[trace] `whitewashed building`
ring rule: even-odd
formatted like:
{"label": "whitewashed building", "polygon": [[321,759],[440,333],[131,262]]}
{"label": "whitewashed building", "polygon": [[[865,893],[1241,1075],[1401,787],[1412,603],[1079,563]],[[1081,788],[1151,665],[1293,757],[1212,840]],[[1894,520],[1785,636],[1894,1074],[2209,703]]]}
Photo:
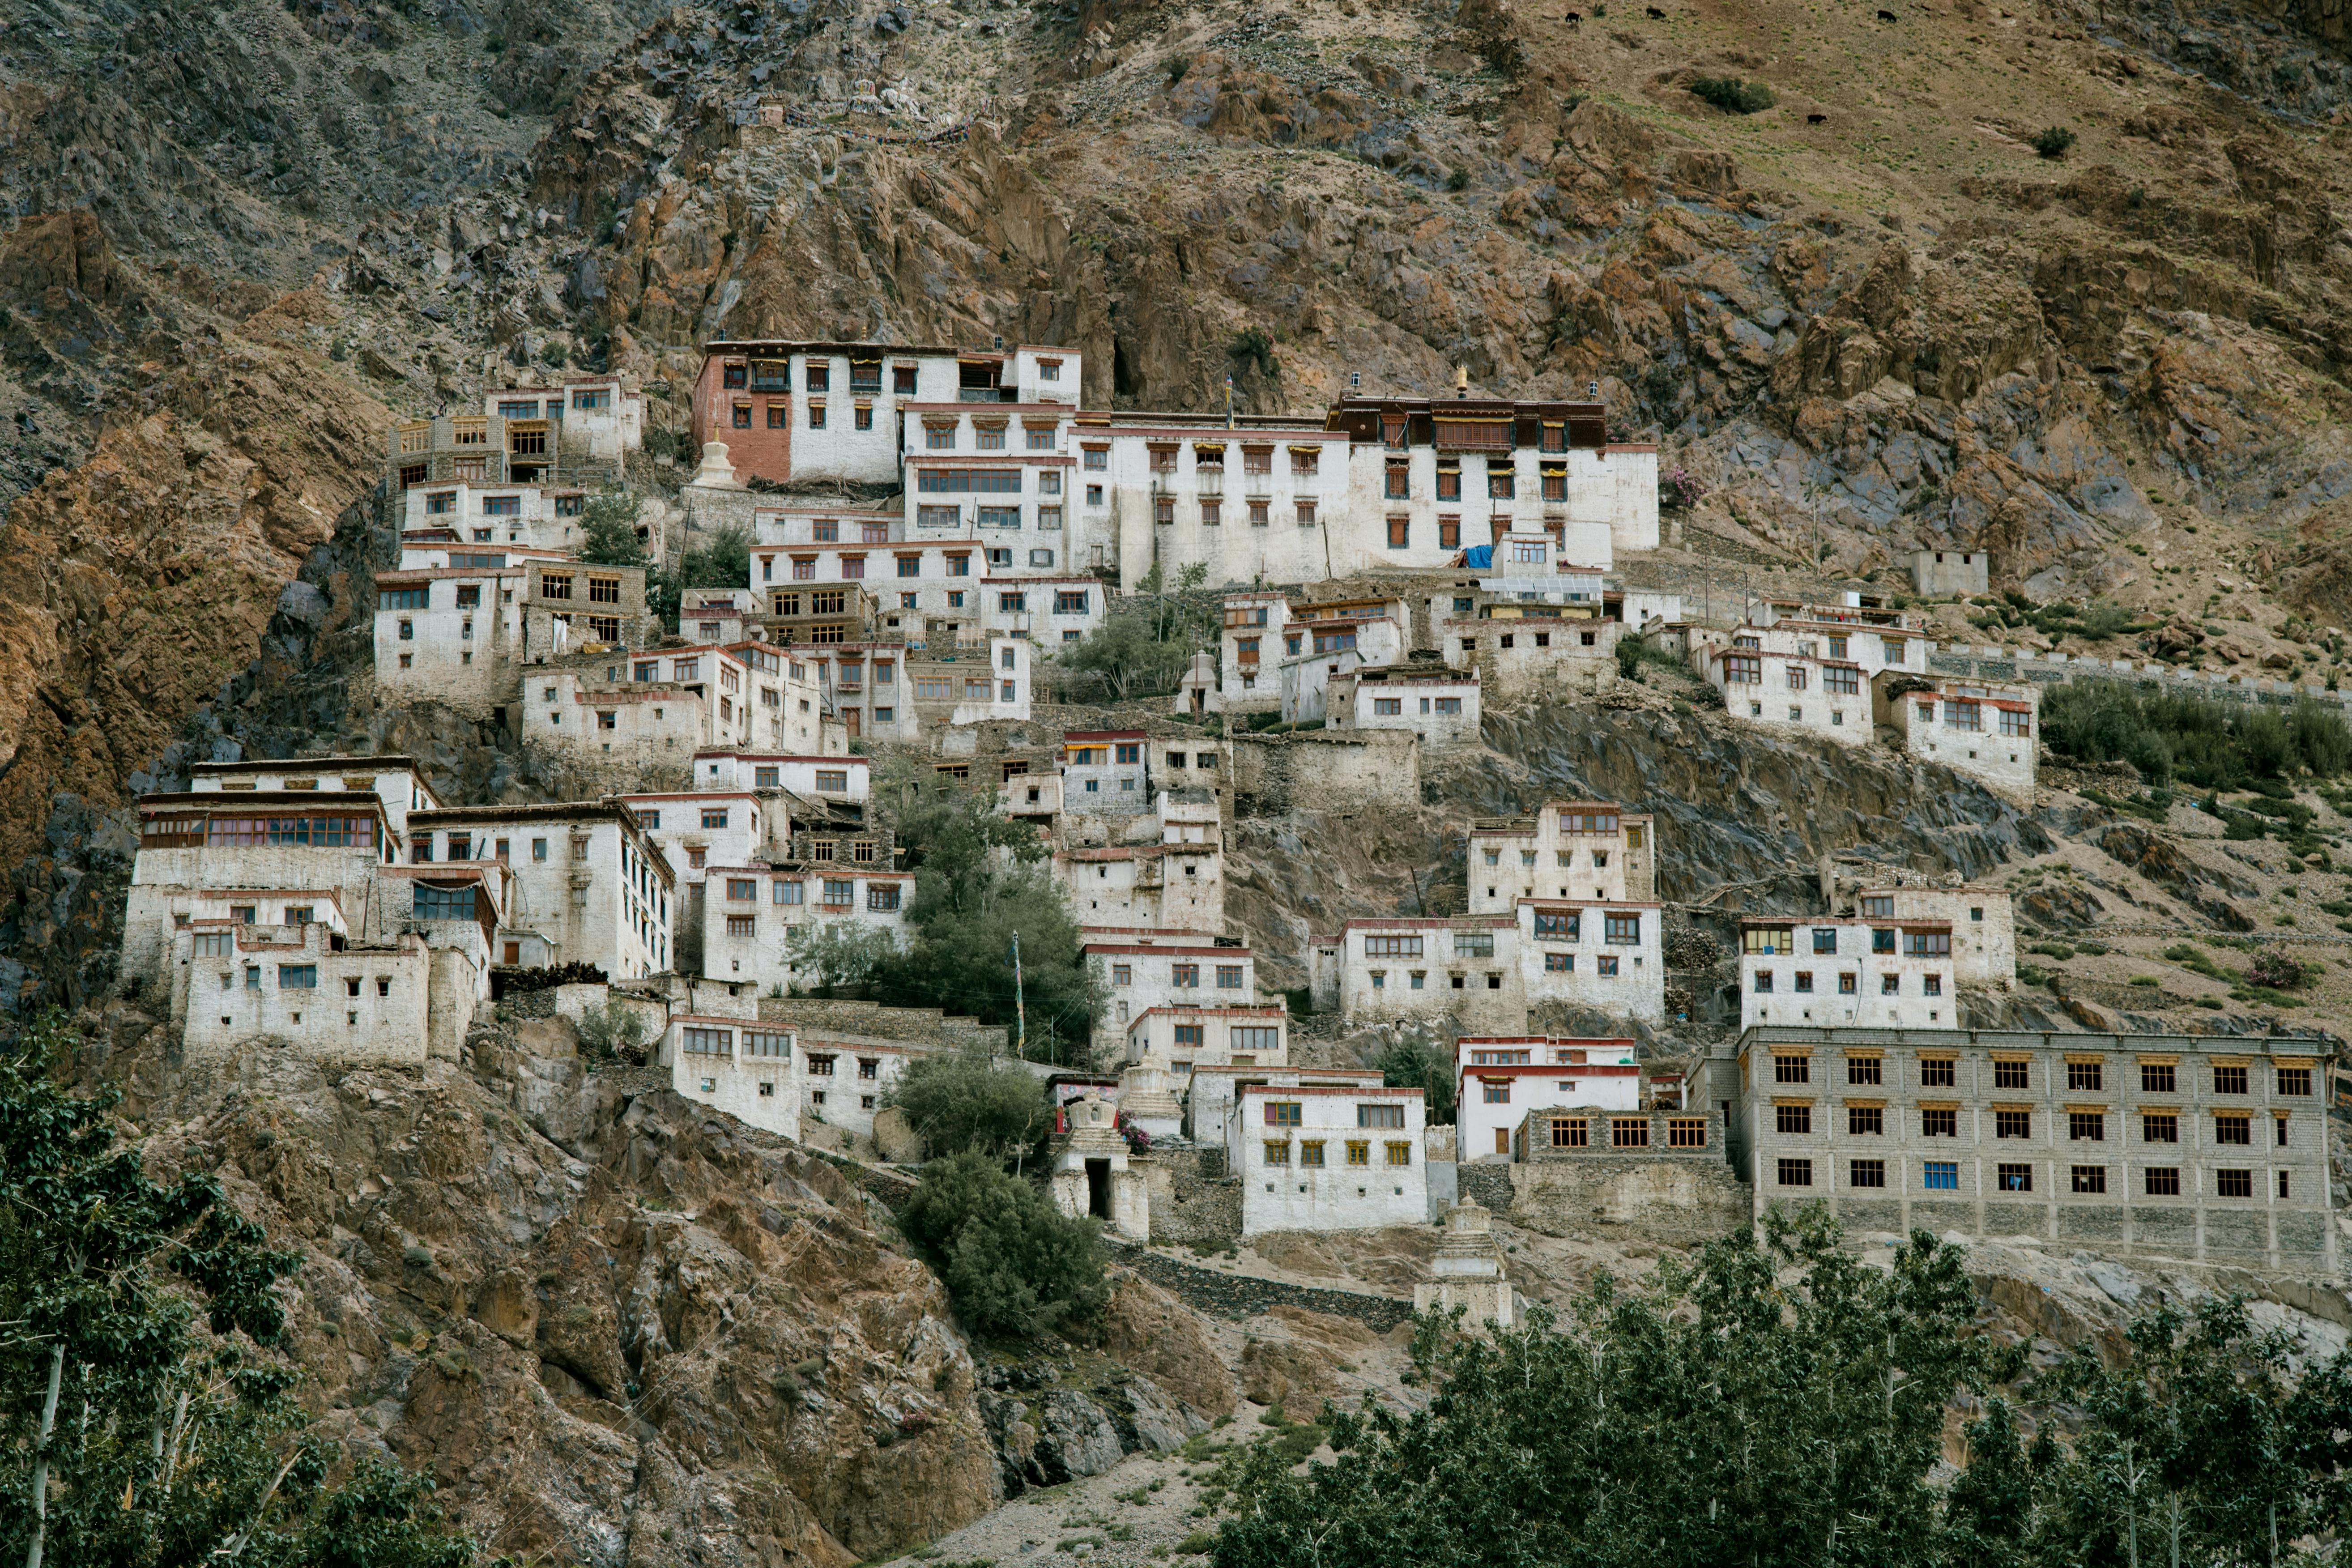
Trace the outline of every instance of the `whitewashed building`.
{"label": "whitewashed building", "polygon": [[1907,754],[1977,779],[1997,794],[2021,805],[2031,805],[2035,798],[2039,688],[2030,681],[1992,683],[1937,678],[1933,680],[1882,674],[1873,687],[1875,721],[1893,729]]}
{"label": "whitewashed building", "polygon": [[182,1028],[183,1049],[194,1059],[226,1058],[257,1043],[280,1042],[318,1059],[353,1063],[421,1063],[430,1056],[456,1059],[478,998],[487,994],[487,978],[471,955],[452,952],[439,998],[434,995],[436,953],[419,935],[401,933],[372,945],[350,945],[323,923],[289,927],[223,924],[175,931],[173,1017]]}
{"label": "whitewashed building", "polygon": [[1287,595],[1272,590],[1229,595],[1223,600],[1219,667],[1219,710],[1229,713],[1279,711],[1282,691],[1276,672],[1284,657],[1281,651],[1291,616],[1291,605]]}
{"label": "whitewashed building", "polygon": [[435,809],[440,803],[412,757],[392,754],[376,756],[333,756],[293,759],[256,759],[229,763],[192,763],[188,770],[192,793],[278,793],[310,792],[373,793],[382,804],[383,814],[395,839],[404,833],[408,811]]}
{"label": "whitewashed building", "polygon": [[906,917],[915,892],[914,874],[884,864],[842,860],[711,864],[705,871],[700,955],[702,974],[710,979],[753,985],[763,993],[814,984],[816,978],[794,959],[794,933],[836,925],[886,931],[895,946],[906,944]]}
{"label": "whitewashed building", "polygon": [[409,559],[409,552],[435,545],[468,552],[487,548],[576,553],[585,542],[583,528],[587,492],[576,488],[452,480],[411,488],[404,492],[401,539],[404,568],[425,563]]}
{"label": "whitewashed building", "polygon": [[1853,917],[1866,921],[1945,922],[1951,928],[1954,973],[1958,983],[2008,988],[2014,983],[2016,946],[2012,896],[2006,888],[1974,883],[1950,887],[1899,885],[1862,888],[1856,897]]}
{"label": "whitewashed building", "polygon": [[1530,1110],[1570,1105],[1633,1110],[1643,1104],[1643,1073],[1631,1038],[1591,1039],[1541,1036],[1463,1037],[1457,1039],[1456,1121],[1459,1155],[1464,1161],[1511,1157],[1513,1133]]}
{"label": "whitewashed building", "polygon": [[1136,816],[1152,810],[1152,795],[1146,732],[1136,731],[1066,731],[1063,738],[1060,768],[1065,813],[1073,816]]}
{"label": "whitewashed building", "polygon": [[749,1125],[793,1141],[801,1139],[803,1087],[799,1070],[796,1033],[788,1026],[751,1018],[703,1016],[682,1011],[669,1016],[656,1059],[669,1065],[674,1091],[690,1101],[729,1113]]}
{"label": "whitewashed building", "polygon": [[[561,385],[490,389],[483,393],[483,414],[504,420],[509,436],[510,466],[528,467],[536,456],[568,468],[588,461],[617,468],[626,454],[643,448],[644,406],[641,393],[623,375],[565,376]],[[511,437],[536,430],[543,432],[544,440],[533,452],[516,448]]]}
{"label": "whitewashed building", "polygon": [[1415,733],[1424,745],[1438,746],[1476,742],[1481,733],[1480,679],[1475,671],[1459,673],[1412,664],[1361,668],[1330,677],[1325,696],[1327,724],[1333,729],[1391,729]]}
{"label": "whitewashed building", "polygon": [[1772,1025],[1842,1027],[1951,1029],[1958,1021],[1951,923],[1947,920],[1890,918],[1842,921],[1749,916],[1743,920],[1739,975],[1742,1027]]}
{"label": "whitewashed building", "polygon": [[1229,1168],[1240,1180],[1244,1239],[1273,1231],[1353,1230],[1428,1223],[1429,1215],[1423,1141],[1425,1112],[1423,1091],[1417,1089],[1283,1087],[1252,1083],[1239,1088],[1227,1145]]}
{"label": "whitewashed building", "polygon": [[1654,820],[1650,814],[1630,813],[1612,802],[1549,800],[1530,818],[1479,820],[1469,836],[1467,876],[1468,912],[1496,915],[1513,910],[1520,899],[1646,902],[1655,899]]}
{"label": "whitewashed building", "polygon": [[673,924],[678,901],[676,873],[625,802],[611,798],[596,802],[458,807],[411,814],[410,865],[448,867],[476,860],[502,862],[513,875],[513,889],[494,935],[499,964],[587,963],[618,982],[672,970]]}
{"label": "whitewashed building", "polygon": [[810,799],[863,805],[870,791],[870,760],[862,756],[832,756],[745,750],[704,750],[697,752],[693,760],[696,788],[728,793],[782,790]]}
{"label": "whitewashed building", "polygon": [[1254,952],[1239,945],[1227,946],[1195,931],[1082,930],[1083,952],[1105,988],[1108,1005],[1097,1022],[1095,1047],[1103,1054],[1122,1050],[1127,1025],[1152,1008],[1181,1005],[1213,1006],[1255,1004]]}
{"label": "whitewashed building", "polygon": [[1313,1068],[1258,1064],[1198,1065],[1190,1076],[1184,1100],[1186,1134],[1200,1147],[1229,1149],[1235,1135],[1239,1096],[1244,1088],[1261,1085],[1277,1089],[1304,1087],[1367,1090],[1383,1088],[1383,1074],[1373,1068]]}

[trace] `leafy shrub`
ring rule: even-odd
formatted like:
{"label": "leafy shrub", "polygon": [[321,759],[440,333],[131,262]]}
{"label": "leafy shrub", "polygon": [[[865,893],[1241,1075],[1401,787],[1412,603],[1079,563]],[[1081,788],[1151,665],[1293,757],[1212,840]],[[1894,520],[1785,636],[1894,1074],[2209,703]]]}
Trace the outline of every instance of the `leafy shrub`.
{"label": "leafy shrub", "polygon": [[[1278,374],[1278,364],[1274,354],[1272,340],[1263,328],[1253,325],[1235,334],[1228,347],[1229,359],[1242,365],[1255,364],[1262,374],[1271,376]],[[1450,185],[1451,189],[1461,189],[1462,185]],[[1466,185],[1466,175],[1462,183]]]}
{"label": "leafy shrub", "polygon": [[1737,77],[1697,77],[1689,85],[1693,93],[1714,107],[1742,115],[1749,115],[1774,107],[1778,96],[1765,84],[1748,82]]}
{"label": "leafy shrub", "polygon": [[1400,1039],[1384,1047],[1372,1064],[1381,1072],[1385,1088],[1420,1088],[1425,1092],[1427,1120],[1433,1124],[1449,1124],[1454,1120],[1456,1077],[1454,1055],[1431,1041]]}
{"label": "leafy shrub", "polygon": [[618,1060],[632,1065],[641,1065],[646,1058],[644,1019],[636,1010],[610,998],[603,1003],[584,1007],[578,1031],[583,1052],[594,1060]]}
{"label": "leafy shrub", "polygon": [[976,1152],[998,1162],[1021,1159],[1040,1145],[1051,1128],[1052,1103],[1045,1082],[1020,1066],[995,1063],[982,1051],[915,1058],[900,1079],[885,1093],[883,1103],[899,1108],[930,1151],[942,1155]]}
{"label": "leafy shrub", "polygon": [[605,984],[609,980],[606,973],[593,964],[578,960],[556,965],[530,967],[498,967],[493,971],[498,976],[502,995],[524,994],[573,984]]}
{"label": "leafy shrub", "polygon": [[1099,1245],[1093,1224],[1064,1216],[1046,1197],[982,1152],[969,1151],[930,1163],[900,1219],[903,1230],[938,1268],[961,1318],[977,1332],[1032,1337],[1066,1321],[1096,1317],[1108,1299]]}
{"label": "leafy shrub", "polygon": [[2042,158],[2051,160],[2060,159],[2076,142],[2075,134],[2066,128],[2053,126],[2045,129],[2030,139],[2030,143]]}
{"label": "leafy shrub", "polygon": [[2352,734],[2342,716],[2305,699],[2287,710],[2227,703],[2192,693],[2165,689],[2144,691],[2121,682],[2097,679],[2052,687],[2042,700],[2043,740],[2054,752],[2084,763],[2128,762],[2152,784],[2176,775],[2207,788],[2252,788],[2255,780],[2283,778],[2303,772],[2327,778],[2352,770]]}
{"label": "leafy shrub", "polygon": [[2311,982],[2312,971],[2301,962],[2284,952],[2274,950],[2265,950],[2256,955],[2245,971],[2245,979],[2250,984],[2282,991],[2300,989]]}

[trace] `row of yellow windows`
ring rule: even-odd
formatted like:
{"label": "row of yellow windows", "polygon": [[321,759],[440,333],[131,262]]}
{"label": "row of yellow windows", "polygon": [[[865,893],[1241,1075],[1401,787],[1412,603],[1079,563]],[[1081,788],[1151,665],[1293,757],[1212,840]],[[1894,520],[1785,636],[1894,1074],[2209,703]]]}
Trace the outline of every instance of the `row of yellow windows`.
{"label": "row of yellow windows", "polygon": [[[1301,1142],[1297,1146],[1299,1152],[1298,1164],[1307,1167],[1323,1167],[1326,1163],[1326,1142],[1318,1140]],[[1265,1140],[1264,1143],[1265,1163],[1269,1165],[1287,1165],[1291,1163],[1292,1144],[1286,1141]],[[1395,1141],[1385,1143],[1385,1164],[1391,1167],[1405,1167],[1412,1163],[1410,1141]],[[1346,1163],[1350,1166],[1368,1166],[1370,1163],[1370,1141],[1348,1141],[1346,1144]]]}

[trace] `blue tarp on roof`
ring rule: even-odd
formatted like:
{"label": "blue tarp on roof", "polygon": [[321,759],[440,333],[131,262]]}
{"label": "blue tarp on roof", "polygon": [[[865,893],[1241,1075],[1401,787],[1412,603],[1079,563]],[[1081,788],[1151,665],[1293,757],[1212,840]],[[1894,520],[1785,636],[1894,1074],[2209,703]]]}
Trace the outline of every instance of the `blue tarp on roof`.
{"label": "blue tarp on roof", "polygon": [[1477,570],[1491,569],[1493,545],[1469,547],[1464,552],[1463,564],[1465,568]]}

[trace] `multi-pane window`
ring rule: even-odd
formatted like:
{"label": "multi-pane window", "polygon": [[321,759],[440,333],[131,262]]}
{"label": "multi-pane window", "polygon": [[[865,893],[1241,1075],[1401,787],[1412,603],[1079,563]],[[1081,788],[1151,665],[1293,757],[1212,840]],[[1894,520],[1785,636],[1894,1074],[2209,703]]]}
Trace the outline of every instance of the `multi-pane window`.
{"label": "multi-pane window", "polygon": [[2249,1078],[2247,1067],[2241,1065],[2216,1065],[2212,1067],[2213,1090],[2216,1094],[2243,1095],[2249,1092]]}
{"label": "multi-pane window", "polygon": [[1357,1125],[1360,1128],[1402,1128],[1405,1125],[1403,1106],[1396,1103],[1380,1104],[1359,1104],[1357,1108]]}
{"label": "multi-pane window", "polygon": [[1996,1189],[2005,1193],[2021,1193],[2032,1191],[2032,1166],[2029,1163],[2000,1163],[1996,1169]]}
{"label": "multi-pane window", "polygon": [[2179,1196],[2181,1191],[2179,1168],[2176,1167],[2146,1167],[2144,1171],[2144,1191],[2149,1196]]}
{"label": "multi-pane window", "polygon": [[2175,1112],[2144,1112],[2142,1118],[2142,1136],[2145,1142],[2178,1143],[2179,1140],[2179,1117]]}
{"label": "multi-pane window", "polygon": [[2215,1171],[2215,1195],[2225,1198],[2248,1198],[2253,1194],[2251,1169],[2221,1168]]}
{"label": "multi-pane window", "polygon": [[1804,1056],[1786,1055],[1775,1055],[1772,1059],[1775,1083],[1802,1084],[1810,1081],[1810,1058]]}
{"label": "multi-pane window", "polygon": [[1300,1102],[1267,1101],[1265,1107],[1265,1119],[1268,1126],[1302,1126],[1303,1107]]}
{"label": "multi-pane window", "polygon": [[1953,1087],[1956,1083],[1956,1059],[1948,1058],[1922,1058],[1919,1062],[1921,1087]]}
{"label": "multi-pane window", "polygon": [[1554,1117],[1550,1121],[1550,1142],[1553,1147],[1589,1147],[1589,1124],[1586,1118]]}
{"label": "multi-pane window", "polygon": [[2069,1110],[2068,1117],[2070,1141],[2104,1141],[2105,1116],[2101,1111]]}
{"label": "multi-pane window", "polygon": [[1650,1146],[1651,1124],[1646,1117],[1621,1117],[1612,1119],[1612,1146],[1615,1148],[1645,1148]]}
{"label": "multi-pane window", "polygon": [[2239,1113],[2217,1113],[2214,1117],[2214,1142],[2222,1145],[2251,1145],[2251,1117]]}
{"label": "multi-pane window", "polygon": [[1957,1119],[1958,1111],[1954,1108],[1922,1108],[1921,1114],[1923,1137],[1958,1137]]}
{"label": "multi-pane window", "polygon": [[2030,1110],[2011,1108],[1995,1110],[1995,1137],[2000,1139],[2030,1139],[2032,1135],[2032,1113]]}
{"label": "multi-pane window", "polygon": [[1957,1191],[1958,1184],[1957,1162],[1929,1161],[1922,1163],[1923,1188],[1931,1191]]}
{"label": "multi-pane window", "polygon": [[1883,1135],[1885,1112],[1882,1106],[1848,1105],[1849,1135]]}
{"label": "multi-pane window", "polygon": [[2068,1061],[2067,1066],[2067,1086],[2070,1090],[2098,1091],[2103,1089],[2103,1064],[2097,1061]]}
{"label": "multi-pane window", "polygon": [[1812,1184],[1811,1162],[1806,1158],[1784,1158],[1777,1160],[1778,1184],[1786,1187],[1809,1187]]}
{"label": "multi-pane window", "polygon": [[1854,1159],[1850,1162],[1849,1175],[1849,1186],[1856,1188],[1883,1188],[1886,1185],[1885,1161],[1881,1159]]}
{"label": "multi-pane window", "polygon": [[1677,1118],[1668,1120],[1669,1143],[1670,1148],[1703,1148],[1706,1146],[1706,1121],[1699,1118]]}
{"label": "multi-pane window", "polygon": [[2078,1194],[2104,1194],[2106,1191],[2106,1167],[2100,1165],[2073,1165],[2070,1172],[2072,1191]]}
{"label": "multi-pane window", "polygon": [[2275,1068],[2276,1092],[2282,1096],[2309,1096],[2312,1092],[2312,1069],[2307,1067],[2279,1067]]}
{"label": "multi-pane window", "polygon": [[1782,1103],[1775,1106],[1776,1131],[1781,1134],[1802,1135],[1811,1133],[1811,1105],[1801,1103]]}
{"label": "multi-pane window", "polygon": [[2023,1058],[2012,1059],[1996,1059],[1994,1063],[1994,1088],[1998,1089],[2023,1089],[2029,1087],[2029,1062]]}
{"label": "multi-pane window", "polygon": [[1883,1058],[1875,1057],[1849,1057],[1846,1061],[1846,1079],[1849,1085],[1879,1085],[1883,1083]]}

